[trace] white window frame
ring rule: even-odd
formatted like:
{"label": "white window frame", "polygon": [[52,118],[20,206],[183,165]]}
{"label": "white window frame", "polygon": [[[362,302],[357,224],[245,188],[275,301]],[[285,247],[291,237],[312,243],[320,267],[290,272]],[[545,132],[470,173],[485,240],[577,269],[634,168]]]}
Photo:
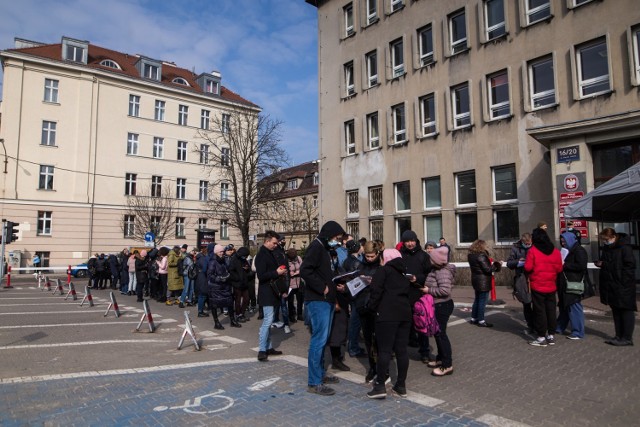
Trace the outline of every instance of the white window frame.
{"label": "white window frame", "polygon": [[[412,221],[410,216],[404,216],[400,217],[396,217],[394,220],[395,238],[396,243],[401,241],[401,236],[402,234],[400,228],[400,221],[408,220],[410,224]],[[409,229],[411,229],[411,223],[410,225]]]}
{"label": "white window frame", "polygon": [[220,150],[221,150],[220,159],[220,165],[223,167],[229,167],[230,165],[230,148],[228,147],[221,147]]}
{"label": "white window frame", "polygon": [[223,113],[221,117],[221,132],[225,134],[229,133],[230,131],[230,122],[231,118],[230,114]]}
{"label": "white window frame", "polygon": [[176,178],[176,199],[178,199],[182,200],[186,199],[186,187],[187,182],[186,178]]}
{"label": "white window frame", "polygon": [[51,165],[40,165],[39,169],[39,173],[38,190],[46,190],[50,191],[54,190],[54,177],[55,167]]}
{"label": "white window frame", "polygon": [[59,80],[45,78],[44,93],[44,102],[51,103],[58,103],[59,87]]}
{"label": "white window frame", "polygon": [[100,62],[100,65],[110,68],[121,70],[121,69],[120,65],[116,62],[112,60],[108,59],[105,59]]}
{"label": "white window frame", "polygon": [[198,221],[198,229],[202,230],[207,228],[207,218],[199,218]]}
{"label": "white window frame", "polygon": [[218,81],[210,79],[205,80],[205,92],[208,93],[216,95],[220,94],[219,93],[219,85],[220,85]]}
{"label": "white window frame", "polygon": [[[516,168],[514,164],[506,165],[496,166],[491,168],[492,174],[492,196],[494,204],[512,204],[518,202],[517,191],[517,185],[518,187],[517,179]],[[516,197],[510,199],[498,200],[497,196],[496,175],[496,171],[497,171],[507,169],[513,169],[514,177],[515,181]]]}
{"label": "white window frame", "polygon": [[[460,172],[455,174],[455,185],[456,207],[460,208],[473,207],[477,207],[477,187],[476,175],[474,170],[470,171]],[[470,203],[460,203],[460,197],[459,186],[460,188],[459,177],[473,174],[474,178],[474,184],[476,187],[474,190],[475,194],[475,201]]]}
{"label": "white window frame", "polygon": [[[452,115],[452,129],[457,130],[467,128],[472,125],[471,102],[471,86],[469,81],[463,83],[450,88],[450,99]],[[468,95],[468,100],[467,111],[462,113],[458,112],[456,100],[458,99],[458,89],[466,88]],[[461,121],[468,121],[468,123],[464,123]]]}
{"label": "white window frame", "polygon": [[[382,240],[384,239],[384,221],[381,219],[375,219],[369,221],[369,233],[371,237],[371,240],[379,239]],[[378,231],[374,232],[374,227],[379,227],[379,233]]]}
{"label": "white window frame", "polygon": [[186,236],[185,231],[185,217],[176,217],[175,222],[175,237],[178,238],[183,238]]}
{"label": "white window frame", "polygon": [[134,196],[136,195],[137,185],[137,174],[135,173],[125,173],[125,196]]}
{"label": "white window frame", "polygon": [[378,6],[377,4],[378,0],[366,0],[366,21],[367,25],[371,25],[379,20],[378,15]]}
{"label": "white window frame", "polygon": [[41,141],[40,145],[45,146],[56,146],[57,124],[56,122],[52,121],[43,120],[42,124],[42,128]]}
{"label": "white window frame", "polygon": [[312,206],[313,208],[317,208],[318,206],[318,196],[313,196],[312,201]]}
{"label": "white window frame", "polygon": [[[435,63],[434,48],[434,33],[432,24],[427,25],[417,30],[417,36],[419,57],[419,61],[420,67],[423,67]],[[422,35],[428,32],[430,34],[429,36],[431,43],[431,51],[425,51],[426,49],[424,45]]]}
{"label": "white window frame", "polygon": [[188,120],[188,111],[189,107],[186,105],[179,105],[178,124],[179,125],[183,126],[187,126]]}
{"label": "white window frame", "polygon": [[162,176],[158,176],[154,175],[153,177],[152,175],[151,188],[151,197],[161,197],[162,195]]}
{"label": "white window frame", "polygon": [[37,226],[37,235],[52,235],[52,211],[38,211]]}
{"label": "white window frame", "polygon": [[188,142],[186,141],[179,141],[181,140],[177,141],[177,161],[184,162],[188,161],[187,160]]}
{"label": "white window frame", "polygon": [[228,220],[224,219],[220,219],[220,238],[221,240],[225,240],[229,239],[229,229]]}
{"label": "white window frame", "polygon": [[154,119],[154,120],[159,121],[164,121],[165,119],[165,114],[166,102],[162,100],[155,100]]}
{"label": "white window frame", "polygon": [[229,183],[227,182],[221,182],[220,185],[220,200],[223,201],[229,201]]}
{"label": "white window frame", "polygon": [[[392,79],[398,78],[405,75],[404,46],[404,39],[401,37],[389,43],[390,58],[391,62],[392,75]],[[402,58],[398,58],[397,51],[396,47],[400,46],[398,51]]]}
{"label": "white window frame", "polygon": [[[526,93],[529,95],[526,103],[528,111],[534,111],[552,107],[558,105],[558,99],[556,89],[557,86],[555,68],[555,54],[550,54],[527,62],[525,66],[527,71],[526,82]],[[538,92],[534,92],[535,71],[535,67],[551,62],[552,79],[554,87],[550,90],[546,90]],[[536,103],[539,100],[545,100],[551,96],[553,96],[553,102],[542,104],[537,106]]]}
{"label": "white window frame", "polygon": [[86,44],[75,43],[69,40],[63,40],[64,54],[64,59],[68,61],[77,62],[87,64],[87,48]]}
{"label": "white window frame", "polygon": [[[440,176],[435,176],[433,177],[423,178],[422,182],[423,196],[423,210],[427,211],[440,210],[442,209],[442,193],[441,180]],[[428,197],[427,184],[428,181],[437,181],[438,181],[439,192],[438,197],[440,201],[439,206],[434,206],[428,207],[427,204]]]}
{"label": "white window frame", "polygon": [[172,83],[178,84],[186,86],[190,86],[188,82],[184,78],[180,77],[175,77],[172,81]]}
{"label": "white window frame", "polygon": [[[527,26],[553,18],[551,0],[547,0],[546,4],[541,5],[530,9],[530,0],[522,0],[523,2],[524,17],[523,26]],[[546,10],[549,12],[546,15],[536,19],[532,19],[532,16],[544,11]]]}
{"label": "white window frame", "polygon": [[390,0],[390,9],[389,14],[392,14],[400,10],[404,7],[404,0]]}
{"label": "white window frame", "polygon": [[[508,34],[507,25],[507,13],[505,0],[482,0],[483,30],[483,41],[487,42],[499,39],[506,36]],[[488,7],[489,3],[494,1],[498,1],[502,2],[503,16],[503,21],[499,23],[489,26],[489,18]],[[500,34],[492,36],[490,34],[494,31],[499,30],[501,27],[504,31]]]}
{"label": "white window frame", "polygon": [[[405,181],[394,183],[394,203],[395,213],[407,213],[411,212],[411,194],[410,189],[411,191],[410,181]],[[408,200],[409,209],[399,209],[399,199],[398,186],[407,184],[409,190],[408,195],[409,199]]]}
{"label": "white window frame", "polygon": [[367,80],[367,84],[369,88],[379,85],[378,67],[377,56],[377,50],[368,52],[365,56],[365,63]]}
{"label": "white window frame", "polygon": [[140,134],[128,132],[127,145],[127,155],[138,155],[139,145],[139,135]]}
{"label": "white window frame", "polygon": [[355,218],[359,217],[359,190],[351,190],[346,192],[346,209],[348,218]]}
{"label": "white window frame", "polygon": [[[466,9],[462,8],[450,14],[447,18],[449,42],[449,52],[450,56],[456,55],[464,52],[468,50],[469,46],[469,35],[467,19],[468,18]],[[453,27],[452,23],[454,19],[461,15],[465,16],[464,18],[465,37],[454,40]]]}
{"label": "white window frame", "polygon": [[320,176],[318,172],[314,172],[313,179],[313,185],[319,185],[320,181]]}
{"label": "white window frame", "polygon": [[[613,86],[611,65],[610,61],[611,57],[610,53],[608,36],[605,36],[594,39],[573,47],[572,64],[574,64],[577,83],[577,91],[578,99],[586,99],[611,92]],[[582,51],[588,48],[592,48],[603,43],[607,52],[607,56],[606,60],[607,64],[607,74],[592,78],[583,81],[582,74]],[[605,82],[606,80],[608,83],[608,88],[597,92],[586,94],[584,93],[584,89],[589,86]]]}
{"label": "white window frame", "polygon": [[[367,129],[367,146],[369,150],[380,149],[380,129],[379,112],[374,112],[366,115]],[[375,132],[375,136],[373,136]]]}
{"label": "white window frame", "polygon": [[160,67],[154,64],[149,63],[145,61],[142,65],[143,77],[149,79],[153,80],[160,81]]}
{"label": "white window frame", "polygon": [[[369,195],[369,206],[370,216],[382,216],[384,211],[384,201],[383,186],[375,186],[373,187],[369,187],[368,191]],[[379,192],[379,200],[381,209],[374,209],[374,202],[377,202],[378,194],[374,194],[374,192],[377,193]]]}
{"label": "white window frame", "polygon": [[[512,116],[512,109],[510,91],[511,91],[510,82],[510,74],[508,69],[504,69],[486,76],[484,90],[486,95],[485,97],[487,101],[487,120],[490,121],[498,120]],[[507,95],[507,100],[505,101],[497,102],[493,99],[492,80],[506,75]],[[507,112],[500,114],[500,111],[506,107],[508,107]]]}
{"label": "white window frame", "polygon": [[500,239],[498,233],[498,214],[502,212],[511,212],[515,211],[519,218],[519,212],[517,206],[509,209],[497,209],[493,211],[494,237],[494,241],[497,246],[511,246],[519,240],[518,232],[512,239],[507,240],[505,239]]}
{"label": "white window frame", "polygon": [[205,130],[209,130],[210,126],[210,110],[202,109],[201,112],[201,117],[200,128]]}
{"label": "white window frame", "polygon": [[[437,134],[437,109],[436,98],[435,93],[430,93],[419,98],[420,129],[420,133],[422,138],[433,136]],[[433,120],[428,121],[425,112],[425,103],[429,103],[427,102],[431,101],[432,105]],[[431,132],[429,128],[433,129]]]}
{"label": "white window frame", "polygon": [[[442,215],[424,215],[423,218],[424,242],[432,241],[437,242],[443,234],[442,221]],[[440,229],[438,233],[434,236],[429,235],[428,229],[429,231],[428,221],[438,219],[440,223]]]}
{"label": "white window frame", "polygon": [[352,155],[356,153],[355,136],[355,120],[351,120],[344,123],[344,129],[345,151],[346,155]]}
{"label": "white window frame", "polygon": [[[582,6],[593,2],[595,0],[567,0],[567,8],[571,10],[571,9],[575,9]],[[577,2],[580,1],[580,3]]]}
{"label": "white window frame", "polygon": [[207,201],[208,199],[209,182],[205,180],[200,180],[199,187],[199,201]]}
{"label": "white window frame", "polygon": [[461,236],[462,236],[461,232],[460,217],[462,215],[475,215],[476,219],[476,228],[479,234],[479,228],[477,224],[478,220],[478,215],[477,211],[464,211],[456,213],[456,218],[457,238],[458,242],[457,242],[459,246],[470,246],[478,237],[472,240],[468,241],[461,241]]}
{"label": "white window frame", "polygon": [[627,32],[628,46],[630,62],[630,68],[631,84],[634,86],[640,86],[640,23],[639,25],[635,25],[629,28]]}
{"label": "white window frame", "polygon": [[207,143],[202,143],[204,144],[200,144],[199,157],[199,163],[204,165],[209,164],[209,144]]}
{"label": "white window frame", "polygon": [[129,96],[129,113],[128,115],[132,117],[140,117],[140,96],[131,94]]}
{"label": "white window frame", "polygon": [[354,4],[350,3],[343,7],[344,21],[344,30],[345,28],[344,37],[346,38],[351,36],[355,34],[354,17],[354,12],[353,5]]}
{"label": "white window frame", "polygon": [[355,95],[355,82],[354,69],[354,65],[353,60],[349,62],[344,64],[343,67],[344,73],[345,97],[349,97]]}
{"label": "white window frame", "polygon": [[391,128],[393,132],[393,144],[400,144],[404,143],[408,141],[407,120],[405,103],[401,103],[395,105],[391,107]]}
{"label": "white window frame", "polygon": [[133,215],[125,214],[123,219],[124,229],[124,237],[126,238],[130,238],[134,236],[135,232],[135,215]]}
{"label": "white window frame", "polygon": [[163,159],[164,157],[164,138],[160,137],[154,137],[153,142],[152,153],[152,157],[158,159]]}
{"label": "white window frame", "polygon": [[287,180],[287,191],[289,191],[296,190],[298,187],[298,182],[297,178],[295,178]]}

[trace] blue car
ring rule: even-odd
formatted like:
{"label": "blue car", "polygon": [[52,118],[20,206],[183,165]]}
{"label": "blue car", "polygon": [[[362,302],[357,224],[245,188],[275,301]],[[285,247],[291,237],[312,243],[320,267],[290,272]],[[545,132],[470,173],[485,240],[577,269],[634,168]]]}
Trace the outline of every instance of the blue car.
{"label": "blue car", "polygon": [[72,266],[71,272],[72,276],[76,277],[77,278],[84,278],[88,276],[87,263],[89,261],[82,263],[75,266]]}

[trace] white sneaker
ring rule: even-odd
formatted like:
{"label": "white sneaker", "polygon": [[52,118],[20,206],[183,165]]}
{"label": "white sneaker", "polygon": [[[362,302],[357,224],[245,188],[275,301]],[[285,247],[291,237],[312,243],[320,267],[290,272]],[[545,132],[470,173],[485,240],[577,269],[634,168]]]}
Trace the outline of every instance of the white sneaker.
{"label": "white sneaker", "polygon": [[272,325],[272,327],[277,328],[282,328],[284,326],[284,322],[280,322],[282,321],[278,322],[274,322]]}
{"label": "white sneaker", "polygon": [[285,325],[284,328],[284,333],[286,334],[290,334],[292,332],[289,326],[287,325]]}

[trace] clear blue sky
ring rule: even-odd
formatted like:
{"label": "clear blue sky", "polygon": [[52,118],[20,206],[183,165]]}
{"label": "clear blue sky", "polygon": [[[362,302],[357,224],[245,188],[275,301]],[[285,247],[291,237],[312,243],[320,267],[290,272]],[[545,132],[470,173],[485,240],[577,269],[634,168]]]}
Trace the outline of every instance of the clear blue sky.
{"label": "clear blue sky", "polygon": [[262,107],[265,113],[284,122],[282,143],[294,164],[317,159],[317,11],[303,0],[73,0],[61,1],[39,0],[0,0],[0,49],[14,48],[14,36],[46,43],[60,43],[62,35],[89,41],[94,44],[131,54],[141,54],[158,59],[175,62],[178,66],[200,72],[221,71],[223,85]]}

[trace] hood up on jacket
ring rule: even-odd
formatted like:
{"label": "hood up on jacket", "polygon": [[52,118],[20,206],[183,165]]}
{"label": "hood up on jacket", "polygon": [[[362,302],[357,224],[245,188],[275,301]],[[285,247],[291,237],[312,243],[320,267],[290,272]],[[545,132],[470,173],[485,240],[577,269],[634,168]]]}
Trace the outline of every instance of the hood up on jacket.
{"label": "hood up on jacket", "polygon": [[330,220],[323,225],[318,235],[319,238],[323,239],[328,240],[336,236],[345,234],[344,230],[337,222]]}
{"label": "hood up on jacket", "polygon": [[540,228],[535,228],[532,233],[532,239],[533,245],[545,255],[550,255],[555,248],[548,235],[544,229]]}
{"label": "hood up on jacket", "polygon": [[574,233],[568,231],[563,233],[562,232],[561,236],[564,240],[566,244],[566,248],[570,250],[574,248],[575,244],[577,243],[577,239]]}
{"label": "hood up on jacket", "polygon": [[236,253],[239,258],[243,258],[246,259],[250,252],[248,248],[244,247],[242,247],[238,249]]}

